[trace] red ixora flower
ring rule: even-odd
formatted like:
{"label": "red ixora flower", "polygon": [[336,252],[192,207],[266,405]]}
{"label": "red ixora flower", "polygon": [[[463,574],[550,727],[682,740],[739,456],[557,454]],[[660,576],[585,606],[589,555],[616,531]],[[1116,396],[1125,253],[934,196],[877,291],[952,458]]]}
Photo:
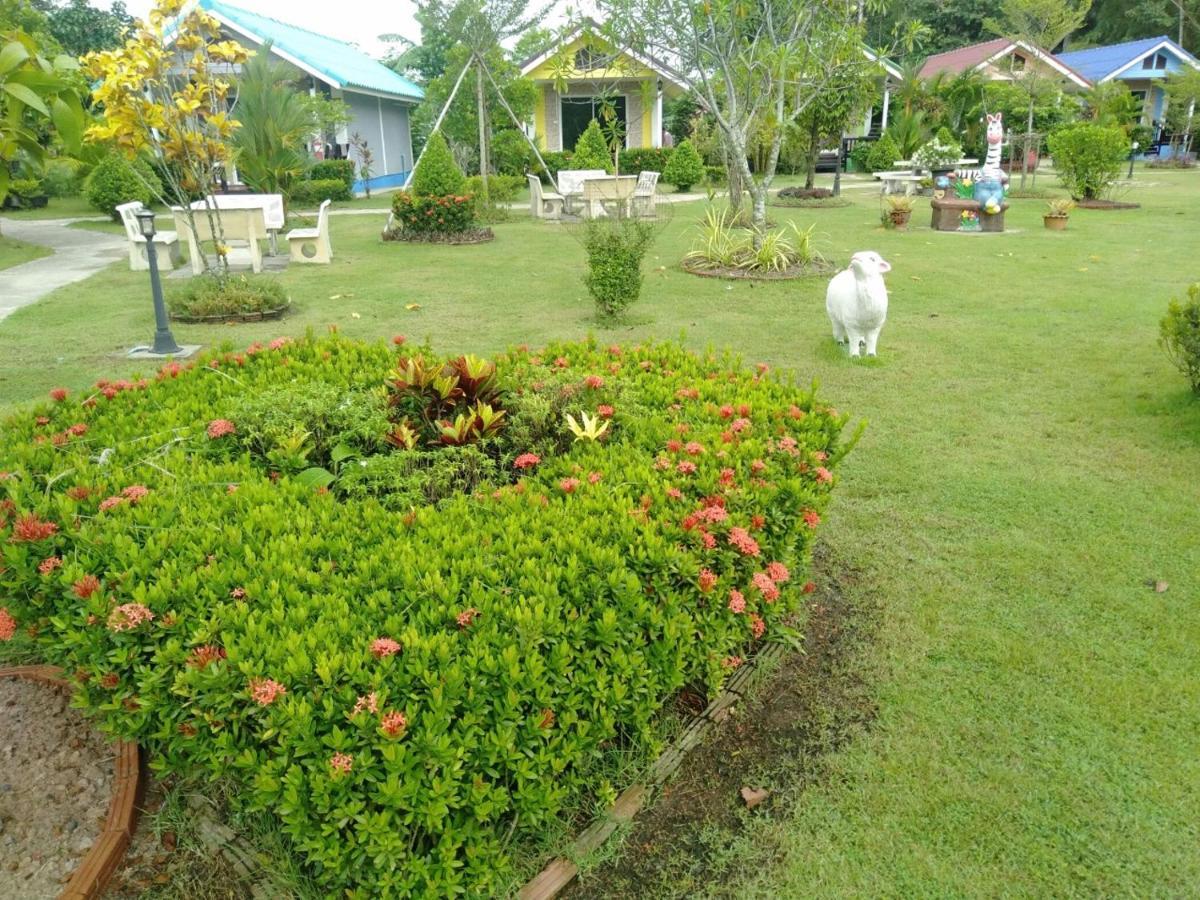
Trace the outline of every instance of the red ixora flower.
{"label": "red ixora flower", "polygon": [[580,486],[580,481],[578,478],[571,477],[560,480],[559,486],[562,491],[569,494],[574,492]]}
{"label": "red ixora flower", "polygon": [[15,618],[11,615],[6,607],[0,607],[0,641],[11,641],[16,633],[17,625]]}
{"label": "red ixora flower", "polygon": [[752,579],[755,588],[759,590],[766,602],[771,603],[778,599],[780,592],[777,586],[766,573],[761,572],[755,574]]}
{"label": "red ixora flower", "polygon": [[728,603],[728,607],[733,613],[740,614],[744,612],[746,605],[744,595],[740,592],[736,590],[731,590]]}
{"label": "red ixora flower", "polygon": [[366,695],[360,695],[357,699],[351,715],[351,717],[365,711],[369,712],[373,715],[378,713],[378,701],[376,692],[371,692]]}
{"label": "red ixora flower", "polygon": [[802,589],[804,594],[811,594],[816,590],[816,586],[814,582],[809,581],[804,584]]}
{"label": "red ixora flower", "polygon": [[107,673],[101,677],[100,682],[105,689],[112,690],[119,686],[120,681],[119,676],[115,673]]}
{"label": "red ixora flower", "polygon": [[131,631],[143,623],[154,619],[155,615],[150,609],[141,603],[131,602],[119,606],[112,610],[107,620],[107,626],[110,631],[116,632]]}
{"label": "red ixora flower", "polygon": [[605,404],[600,404],[597,408],[597,413],[601,418],[610,419],[614,414],[614,409],[611,405]]}
{"label": "red ixora flower", "polygon": [[539,456],[533,453],[523,453],[516,457],[514,464],[514,468],[521,469],[526,469],[531,468],[536,465],[541,461]]}
{"label": "red ixora flower", "polygon": [[48,575],[63,565],[63,560],[57,556],[50,556],[43,560],[38,566],[38,572],[44,576]]}
{"label": "red ixora flower", "polygon": [[329,764],[333,774],[336,777],[350,772],[353,764],[353,755],[342,753],[336,753],[329,759]]}
{"label": "red ixora flower", "polygon": [[239,600],[246,598],[246,590],[241,586],[231,589],[230,593],[230,597]]}
{"label": "red ixora flower", "polygon": [[126,502],[126,498],[119,496],[111,496],[100,502],[98,509],[101,512],[105,512]]}
{"label": "red ixora flower", "polygon": [[227,654],[223,647],[212,645],[205,645],[194,648],[189,654],[186,665],[195,669],[202,670],[213,663],[226,658]]}
{"label": "red ixora flower", "polygon": [[248,685],[252,700],[262,706],[269,706],[280,696],[287,692],[287,688],[272,679],[266,678],[254,678],[249,681]]}
{"label": "red ixora flower", "polygon": [[755,639],[761,638],[766,629],[766,623],[761,617],[756,614],[751,614],[750,619],[752,633]]}
{"label": "red ixora flower", "polygon": [[121,495],[132,503],[136,503],[149,494],[149,489],[143,485],[135,484],[127,487],[122,490]]}
{"label": "red ixora flower", "polygon": [[553,362],[553,366],[556,368],[566,368],[570,366],[569,360],[565,357],[560,356],[556,358]]}
{"label": "red ixora flower", "polygon": [[811,529],[815,529],[821,520],[819,514],[813,510],[807,508],[804,512],[802,517],[806,525]]}
{"label": "red ixora flower", "polygon": [[401,651],[400,643],[391,638],[385,637],[380,637],[372,641],[370,648],[370,652],[377,658],[383,658],[392,656]]}
{"label": "red ixora flower", "polygon": [[677,471],[682,474],[689,475],[694,474],[697,470],[697,465],[689,460],[685,460],[678,463],[676,467]]}
{"label": "red ixora flower", "polygon": [[457,614],[456,621],[459,627],[464,629],[468,627],[472,624],[476,617],[480,615],[479,609],[471,607]]}
{"label": "red ixora flower", "polygon": [[743,554],[749,556],[758,556],[761,552],[758,544],[745,529],[736,526],[731,528],[728,537],[729,543],[737,549]]}
{"label": "red ixora flower", "polygon": [[34,514],[30,513],[19,518],[13,523],[10,541],[15,543],[28,542],[37,542],[53,536],[58,530],[58,526],[54,523],[41,520]]}
{"label": "red ixora flower", "polygon": [[69,488],[66,492],[67,496],[73,500],[78,501],[84,500],[91,494],[91,490],[88,486],[76,485]]}
{"label": "red ixora flower", "polygon": [[405,335],[395,335],[392,339],[392,343],[397,346],[402,346],[407,340]]}
{"label": "red ixora flower", "polygon": [[787,567],[781,562],[770,562],[766,568],[766,575],[773,581],[777,583],[786,583],[790,578],[790,573]]}
{"label": "red ixora flower", "polygon": [[701,569],[698,580],[700,590],[706,593],[711,590],[717,580],[717,575],[708,569]]}
{"label": "red ixora flower", "polygon": [[684,450],[688,455],[697,456],[704,453],[704,448],[699,442],[691,441],[684,446]]}
{"label": "red ixora flower", "polygon": [[594,471],[589,473],[588,480],[590,484],[595,484],[599,483],[602,479],[602,473],[598,471]]}
{"label": "red ixora flower", "polygon": [[225,419],[214,419],[207,427],[207,435],[209,439],[214,440],[233,434],[237,431],[233,422]]}
{"label": "red ixora flower", "polygon": [[400,711],[390,711],[381,718],[380,728],[387,737],[397,737],[405,731],[408,723],[405,714]]}
{"label": "red ixora flower", "polygon": [[833,475],[827,468],[818,466],[815,471],[817,481],[821,483],[830,483],[833,479]]}
{"label": "red ixora flower", "polygon": [[744,661],[741,656],[728,656],[722,662],[722,666],[727,669],[736,669],[742,666]]}
{"label": "red ixora flower", "polygon": [[67,399],[69,391],[65,388],[59,387],[50,391],[50,397],[57,402],[61,402]]}
{"label": "red ixora flower", "polygon": [[598,389],[602,387],[604,383],[602,376],[594,375],[588,375],[584,380],[587,387],[593,389]]}
{"label": "red ixora flower", "polygon": [[84,576],[72,585],[72,591],[80,600],[87,600],[100,589],[101,584],[96,575],[89,574]]}

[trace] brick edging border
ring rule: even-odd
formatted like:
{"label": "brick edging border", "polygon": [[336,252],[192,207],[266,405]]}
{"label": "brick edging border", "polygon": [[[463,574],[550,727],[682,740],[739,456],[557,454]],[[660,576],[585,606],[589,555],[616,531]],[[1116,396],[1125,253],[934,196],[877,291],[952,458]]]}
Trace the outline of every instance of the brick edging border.
{"label": "brick edging border", "polygon": [[[136,742],[120,740],[116,747],[113,789],[107,816],[102,831],[60,895],[59,900],[92,900],[99,897],[119,865],[131,841],[136,823],[138,801],[143,785],[140,775],[140,752]],[[59,668],[45,665],[29,665],[0,668],[0,677],[14,677],[66,688],[72,687]]]}
{"label": "brick edging border", "polygon": [[[722,690],[699,715],[695,716],[649,768],[641,782],[628,787],[605,813],[577,836],[570,846],[570,855],[575,858],[586,856],[600,847],[623,825],[629,824],[645,804],[654,789],[666,782],[679,768],[688,752],[698,745],[712,728],[730,716],[730,707],[747,696],[751,681],[757,670],[784,657],[789,650],[784,644],[773,644],[752,658],[731,677]],[[538,874],[524,885],[517,894],[518,900],[551,900],[574,881],[579,873],[579,866],[571,859],[561,855],[555,858]]]}

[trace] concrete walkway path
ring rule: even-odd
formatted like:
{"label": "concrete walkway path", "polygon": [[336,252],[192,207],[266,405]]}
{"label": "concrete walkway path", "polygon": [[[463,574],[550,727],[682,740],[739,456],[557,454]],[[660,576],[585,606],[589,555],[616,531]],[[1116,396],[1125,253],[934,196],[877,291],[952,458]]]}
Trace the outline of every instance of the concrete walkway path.
{"label": "concrete walkway path", "polygon": [[127,253],[127,242],[123,237],[94,231],[66,227],[73,219],[21,220],[0,217],[0,232],[6,237],[51,248],[51,255],[0,271],[0,321],[18,309],[34,303],[56,289],[89,277]]}

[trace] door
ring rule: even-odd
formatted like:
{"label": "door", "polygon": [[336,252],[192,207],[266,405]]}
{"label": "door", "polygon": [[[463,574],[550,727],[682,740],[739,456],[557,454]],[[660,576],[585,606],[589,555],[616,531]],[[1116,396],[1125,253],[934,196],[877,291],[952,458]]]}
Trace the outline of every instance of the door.
{"label": "door", "polygon": [[[604,100],[599,97],[571,97],[560,97],[560,118],[563,150],[573,150],[579,138],[592,120],[602,121],[601,110]],[[620,122],[622,135],[626,134],[626,105],[624,96],[619,96],[612,99],[612,104],[615,108],[617,120]]]}

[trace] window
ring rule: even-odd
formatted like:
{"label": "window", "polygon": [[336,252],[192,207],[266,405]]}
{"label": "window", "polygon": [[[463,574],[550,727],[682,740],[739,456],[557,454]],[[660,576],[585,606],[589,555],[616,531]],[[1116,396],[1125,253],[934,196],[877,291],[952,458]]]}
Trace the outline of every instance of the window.
{"label": "window", "polygon": [[[600,120],[602,99],[597,97],[562,96],[561,101],[561,116],[560,120],[563,150],[573,150],[579,138],[593,119]],[[619,96],[611,101],[615,109],[617,119],[624,130],[627,123],[625,97]]]}
{"label": "window", "polygon": [[1027,61],[1025,57],[1019,53],[1014,53],[1012,56],[1012,68],[1016,71],[1022,71],[1026,68]]}
{"label": "window", "polygon": [[1142,60],[1142,70],[1165,70],[1167,63],[1166,55],[1162,53],[1149,55]]}
{"label": "window", "polygon": [[574,62],[575,69],[579,72],[586,72],[603,67],[603,60],[601,54],[594,48],[590,46],[584,46],[576,52]]}
{"label": "window", "polygon": [[1155,64],[1154,68],[1157,70],[1165,70],[1166,66],[1166,56],[1160,53],[1155,56]]}

